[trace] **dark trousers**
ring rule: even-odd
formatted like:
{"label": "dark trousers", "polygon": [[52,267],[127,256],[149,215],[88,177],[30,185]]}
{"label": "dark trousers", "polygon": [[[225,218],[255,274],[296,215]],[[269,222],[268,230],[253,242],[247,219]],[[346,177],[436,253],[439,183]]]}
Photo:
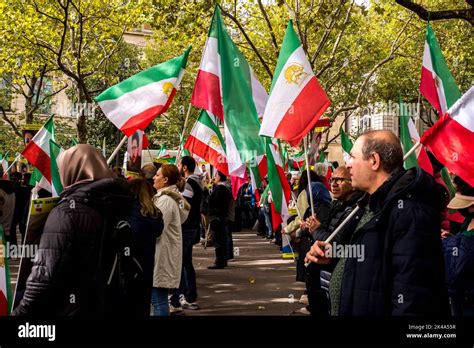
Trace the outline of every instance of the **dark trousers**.
{"label": "dark trousers", "polygon": [[215,248],[215,252],[216,256],[215,265],[220,266],[227,267],[227,233],[228,228],[225,219],[219,218],[215,218],[211,223],[211,229],[213,237],[213,241]]}
{"label": "dark trousers", "polygon": [[309,305],[307,307],[311,315],[315,317],[328,317],[330,310],[330,303],[326,293],[321,287],[321,282],[320,278],[321,266],[316,264],[311,263],[307,268],[306,287],[307,288],[308,300]]}
{"label": "dark trousers", "polygon": [[183,230],[182,234],[183,242],[183,258],[180,285],[178,289],[174,290],[170,301],[175,308],[180,306],[179,297],[183,295],[187,302],[191,303],[197,301],[196,275],[192,260],[193,245],[197,234],[199,234],[199,229],[195,229]]}

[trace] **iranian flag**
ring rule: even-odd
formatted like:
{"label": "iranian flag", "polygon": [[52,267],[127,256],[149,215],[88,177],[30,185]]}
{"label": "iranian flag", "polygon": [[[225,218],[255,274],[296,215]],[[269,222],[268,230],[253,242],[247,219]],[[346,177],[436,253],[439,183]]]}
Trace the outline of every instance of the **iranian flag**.
{"label": "iranian flag", "polygon": [[295,168],[301,169],[304,165],[305,161],[305,153],[303,148],[301,151],[294,155],[294,156],[292,159]]}
{"label": "iranian flag", "polygon": [[[405,155],[420,139],[420,137],[413,121],[407,111],[406,105],[403,102],[401,96],[399,101],[400,123],[400,138],[404,153]],[[433,175],[433,168],[425,149],[420,145],[404,162],[404,168],[409,169],[415,167],[419,167],[429,174]]]}
{"label": "iranian flag", "polygon": [[165,112],[171,103],[182,79],[191,47],[190,47],[180,56],[172,59],[161,64],[156,65],[137,74],[109,88],[95,98],[103,112],[109,120],[127,136],[130,136],[138,130],[144,130],[152,121],[157,116]]}
{"label": "iranian flag", "polygon": [[342,126],[340,129],[341,144],[343,155],[344,160],[346,163],[349,162],[350,158],[350,152],[353,146],[353,144],[351,140],[345,132],[344,131]]}
{"label": "iranian flag", "polygon": [[176,161],[176,157],[171,155],[164,145],[161,145],[160,148],[159,152],[157,156],[157,161],[158,163],[167,164],[174,164]]}
{"label": "iranian flag", "polygon": [[474,153],[469,150],[474,142],[474,87],[471,87],[433,126],[424,133],[420,141],[432,152],[436,159],[448,168],[452,172],[460,177],[472,186],[474,186]]}
{"label": "iranian flag", "polygon": [[268,178],[271,195],[273,202],[273,206],[278,217],[276,221],[273,221],[273,226],[275,230],[278,227],[280,223],[285,222],[289,215],[288,210],[288,204],[291,197],[291,189],[287,180],[284,172],[280,154],[277,151],[277,146],[271,142],[270,138],[265,138],[266,153],[268,168]]}
{"label": "iranian flag", "polygon": [[[5,252],[0,253],[0,316],[4,316],[9,315],[12,304],[12,295],[8,259],[5,254]],[[6,249],[5,236],[3,227],[0,223],[0,241],[3,251],[7,250]]]}
{"label": "iranian flag", "polygon": [[442,116],[461,96],[461,92],[457,86],[455,81],[449,70],[436,37],[429,23],[427,24],[426,39],[424,47],[422,73],[421,72],[420,92],[438,112]]}
{"label": "iranian flag", "polygon": [[36,167],[41,175],[36,175],[38,179],[37,182],[40,183],[40,187],[46,189],[52,193],[53,197],[59,196],[62,191],[62,187],[57,166],[57,158],[61,150],[60,146],[54,141],[54,128],[53,117],[50,117],[44,125],[27,145],[22,152],[22,156],[28,160],[32,165]]}
{"label": "iranian flag", "polygon": [[264,153],[263,145],[258,135],[260,124],[258,120],[259,115],[262,115],[268,98],[266,91],[257,79],[253,71],[242,54],[229,36],[222,20],[219,7],[216,6],[202,58],[191,101],[193,105],[206,110],[224,121],[224,128],[226,151],[230,176],[245,177],[246,167],[245,163]]}
{"label": "iranian flag", "polygon": [[226,175],[229,175],[225,149],[225,143],[217,124],[217,119],[214,115],[210,114],[203,109],[198,119],[193,127],[185,144],[184,143],[184,148],[204,159],[218,170]]}
{"label": "iranian flag", "polygon": [[273,78],[269,99],[265,111],[261,128],[260,135],[278,138],[287,141],[293,146],[298,145],[303,137],[315,126],[321,116],[331,103],[315,76],[309,63],[302,46],[293,27],[292,21],[290,19],[285,35]]}

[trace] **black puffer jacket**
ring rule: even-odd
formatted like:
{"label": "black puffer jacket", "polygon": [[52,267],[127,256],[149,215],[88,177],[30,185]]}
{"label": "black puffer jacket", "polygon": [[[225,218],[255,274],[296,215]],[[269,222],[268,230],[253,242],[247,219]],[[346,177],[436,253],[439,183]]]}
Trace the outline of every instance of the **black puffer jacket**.
{"label": "black puffer jacket", "polygon": [[[350,244],[361,244],[364,248],[364,261],[359,261],[355,258],[347,258],[342,279],[339,314],[356,316],[373,315],[418,315],[443,316],[449,314],[446,286],[444,279],[444,268],[440,234],[441,211],[444,203],[443,193],[432,177],[419,169],[399,170],[370,197],[368,204],[374,215],[367,223],[350,237]],[[357,214],[347,231],[354,231],[361,214]]]}
{"label": "black puffer jacket", "polygon": [[108,178],[99,180],[89,184],[77,185],[63,192],[61,200],[48,216],[40,242],[22,300],[11,315],[24,315],[38,317],[53,317],[73,315],[92,317],[98,317],[103,316],[104,284],[97,279],[104,279],[103,275],[111,269],[110,265],[103,265],[99,260],[103,259],[106,247],[101,248],[101,238],[106,214],[113,214],[124,219],[130,214],[130,205],[133,201],[125,180],[118,178]]}
{"label": "black puffer jacket", "polygon": [[[315,231],[315,240],[325,241],[330,235],[343,221],[350,213],[355,207],[357,202],[365,193],[357,190],[350,193],[350,194],[345,201],[334,200],[331,204],[329,215],[329,221],[327,225],[323,225]],[[338,243],[342,238],[342,234],[337,234],[332,241]]]}

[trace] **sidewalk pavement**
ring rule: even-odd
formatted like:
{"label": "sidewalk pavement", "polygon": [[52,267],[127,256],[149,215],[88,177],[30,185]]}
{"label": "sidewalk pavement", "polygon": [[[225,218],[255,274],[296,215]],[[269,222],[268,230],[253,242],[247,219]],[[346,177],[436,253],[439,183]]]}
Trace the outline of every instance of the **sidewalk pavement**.
{"label": "sidewalk pavement", "polygon": [[210,270],[206,268],[214,263],[215,254],[213,247],[204,248],[199,244],[194,246],[193,255],[193,262],[196,270],[199,310],[185,310],[185,315],[189,316],[198,315],[275,315],[280,316],[299,315],[293,312],[305,306],[298,302],[305,288],[303,283],[295,281],[296,272],[295,267],[296,263],[292,260],[283,260],[278,246],[259,236],[249,229],[233,233],[234,249],[238,254],[233,261],[229,262],[226,269]]}

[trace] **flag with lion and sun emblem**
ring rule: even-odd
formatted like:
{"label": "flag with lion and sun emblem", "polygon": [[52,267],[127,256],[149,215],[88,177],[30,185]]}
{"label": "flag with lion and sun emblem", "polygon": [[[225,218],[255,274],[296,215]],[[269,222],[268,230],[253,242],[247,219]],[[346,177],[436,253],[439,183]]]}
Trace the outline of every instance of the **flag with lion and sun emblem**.
{"label": "flag with lion and sun emblem", "polygon": [[228,166],[225,149],[225,143],[217,124],[217,117],[203,110],[202,110],[198,119],[193,127],[185,144],[184,148],[204,159],[220,171],[226,175],[229,175]]}
{"label": "flag with lion and sun emblem", "polygon": [[188,55],[191,48],[190,46],[182,55],[147,69],[109,88],[95,98],[106,117],[126,135],[130,136],[138,130],[144,130],[151,122],[155,117],[165,112],[171,103],[182,79],[187,62]]}
{"label": "flag with lion and sun emblem", "polygon": [[331,104],[329,99],[314,74],[300,42],[290,20],[287,28],[274,74],[269,99],[266,106],[259,135],[277,138],[288,142],[293,146],[298,145],[304,136],[315,127],[320,117]]}

